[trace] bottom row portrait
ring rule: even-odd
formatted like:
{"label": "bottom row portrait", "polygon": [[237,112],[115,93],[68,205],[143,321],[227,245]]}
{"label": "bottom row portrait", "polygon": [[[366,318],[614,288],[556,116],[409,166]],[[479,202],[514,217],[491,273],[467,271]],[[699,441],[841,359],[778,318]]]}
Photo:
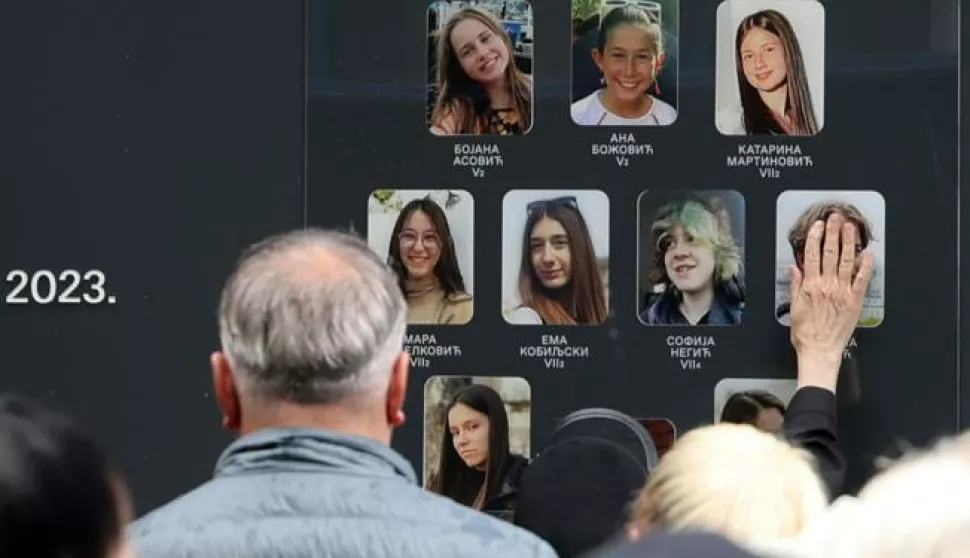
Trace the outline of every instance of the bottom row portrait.
{"label": "bottom row portrait", "polygon": [[[627,208],[611,208],[609,197],[600,190],[513,190],[505,193],[501,215],[476,216],[473,196],[466,190],[376,190],[368,200],[368,243],[392,268],[408,303],[408,323],[415,325],[466,325],[482,310],[476,306],[476,218],[486,220],[487,244],[501,243],[501,282],[489,278],[483,283],[499,290],[501,306],[484,310],[501,314],[507,324],[522,326],[600,325],[611,319],[611,260],[636,258],[637,301],[635,307],[622,312],[635,313],[644,326],[726,326],[742,324],[746,309],[746,259],[771,258],[772,254],[749,255],[748,226],[767,231],[770,223],[747,222],[744,196],[735,190],[643,191],[637,200],[637,248],[635,253],[615,254],[610,237],[610,215]],[[774,314],[778,323],[789,324],[789,280],[791,266],[802,267],[808,232],[813,222],[837,215],[855,226],[857,262],[863,249],[874,253],[875,267],[858,326],[875,327],[883,321],[885,298],[885,200],[878,191],[805,191],[785,191],[777,198],[775,226]],[[501,217],[501,232],[491,225]]]}
{"label": "bottom row portrait", "polygon": [[[520,486],[527,468],[537,476],[558,479],[557,467],[568,461],[568,469],[561,474],[580,474],[575,460],[562,459],[575,451],[575,444],[589,443],[590,439],[607,438],[624,447],[627,456],[635,456],[628,465],[634,478],[638,471],[651,470],[678,438],[677,424],[666,418],[653,416],[646,410],[634,412],[596,408],[577,409],[548,427],[549,431],[534,432],[532,414],[533,393],[528,380],[518,377],[464,376],[434,376],[424,385],[424,463],[422,475],[425,488],[462,504],[508,520],[515,514]],[[728,378],[720,381],[714,388],[714,412],[711,422],[748,424],[762,431],[777,435],[781,431],[787,407],[796,389],[796,380]],[[545,447],[533,448],[533,440]],[[623,474],[621,465],[616,474]]]}

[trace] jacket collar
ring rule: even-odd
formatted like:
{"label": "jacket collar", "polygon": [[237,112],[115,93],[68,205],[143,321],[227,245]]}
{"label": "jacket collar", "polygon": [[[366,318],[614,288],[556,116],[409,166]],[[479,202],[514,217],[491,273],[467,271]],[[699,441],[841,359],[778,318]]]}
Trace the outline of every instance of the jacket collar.
{"label": "jacket collar", "polygon": [[269,428],[257,431],[239,439],[226,448],[218,460],[214,471],[215,477],[257,473],[294,472],[343,472],[382,477],[398,477],[412,484],[417,482],[413,468],[402,456],[392,449],[374,440],[323,429],[301,428]]}

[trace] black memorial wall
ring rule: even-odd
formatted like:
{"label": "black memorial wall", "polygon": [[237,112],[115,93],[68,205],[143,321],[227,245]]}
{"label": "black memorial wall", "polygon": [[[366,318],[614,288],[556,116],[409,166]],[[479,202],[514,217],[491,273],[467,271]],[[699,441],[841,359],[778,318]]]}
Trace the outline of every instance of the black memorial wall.
{"label": "black memorial wall", "polygon": [[[860,390],[841,410],[843,438],[852,459],[852,487],[865,477],[873,458],[901,438],[917,444],[970,423],[959,398],[970,394],[965,374],[958,282],[959,210],[956,2],[883,2],[825,3],[825,130],[816,137],[787,140],[812,156],[814,167],[785,170],[779,179],[762,179],[755,169],[726,168],[725,160],[744,141],[719,135],[713,124],[716,1],[694,2],[678,16],[678,122],[664,129],[627,129],[655,152],[626,168],[590,153],[590,144],[607,142],[610,131],[579,127],[570,121],[569,4],[538,1],[534,6],[535,122],[529,135],[511,138],[442,138],[429,135],[425,119],[427,22],[424,2],[310,0],[251,6],[226,2],[169,2],[154,7],[110,0],[92,8],[65,2],[7,5],[3,22],[3,137],[0,269],[0,389],[32,394],[78,416],[112,452],[132,482],[141,513],[205,480],[226,442],[211,393],[207,356],[216,346],[215,309],[220,285],[241,248],[263,236],[303,225],[353,227],[367,233],[369,195],[374,188],[465,190],[474,197],[475,315],[466,326],[413,328],[461,351],[461,355],[430,359],[429,367],[415,369],[408,404],[409,421],[394,443],[420,470],[422,458],[422,387],[430,375],[519,376],[531,384],[533,446],[569,411],[584,406],[611,406],[640,417],[668,417],[680,431],[713,420],[713,389],[722,378],[792,378],[793,370],[786,329],[774,320],[775,219],[778,194],[791,190],[876,190],[886,199],[885,317],[878,327],[859,330],[854,357]],[[666,346],[673,329],[638,322],[637,198],[643,190],[737,190],[744,198],[747,307],[741,326],[677,329],[677,335],[713,337],[712,357],[685,371]],[[609,199],[609,321],[599,326],[540,328],[508,325],[502,318],[503,199],[510,190],[600,190]],[[520,357],[520,347],[540,344],[542,334],[565,335],[570,345],[588,347],[588,358],[569,359],[564,369],[547,369],[541,359]],[[454,144],[497,144],[505,164],[480,178],[452,165]],[[8,302],[20,279],[15,270],[24,270],[28,287]],[[45,303],[50,277],[58,285],[55,300]],[[77,276],[79,286],[62,301],[56,299]]]}

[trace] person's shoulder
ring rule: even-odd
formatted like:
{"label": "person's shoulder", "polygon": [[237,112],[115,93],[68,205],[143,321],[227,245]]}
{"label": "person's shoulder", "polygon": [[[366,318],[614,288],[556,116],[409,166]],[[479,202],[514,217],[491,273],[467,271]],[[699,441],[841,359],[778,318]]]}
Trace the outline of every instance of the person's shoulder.
{"label": "person's shoulder", "polygon": [[524,306],[520,306],[508,312],[505,316],[507,322],[514,325],[541,325],[542,321],[541,318],[537,312],[531,308]]}
{"label": "person's shoulder", "polygon": [[557,556],[550,546],[536,535],[507,521],[502,520],[458,503],[448,498],[423,490],[421,496],[415,496],[416,513],[422,515],[421,519],[428,521],[414,526],[417,531],[421,531],[439,541],[438,549],[459,546],[463,549],[461,555],[468,558],[482,558],[502,555],[544,558],[553,558]]}
{"label": "person's shoulder", "polygon": [[457,134],[458,121],[457,110],[455,106],[445,106],[430,127],[432,134],[445,136]]}
{"label": "person's shoulder", "polygon": [[599,93],[599,89],[592,93],[578,100],[571,104],[570,109],[572,119],[576,124],[583,125],[588,125],[592,123],[588,121],[587,115],[591,108],[594,108],[598,103],[597,97]]}
{"label": "person's shoulder", "polygon": [[216,503],[212,500],[218,496],[217,479],[212,479],[187,492],[182,494],[150,511],[133,522],[130,526],[133,535],[152,531],[157,528],[164,527],[174,522],[180,522],[190,515],[205,513]]}
{"label": "person's shoulder", "polygon": [[470,294],[466,292],[459,292],[446,295],[445,300],[451,310],[452,318],[451,323],[458,325],[462,325],[468,323],[472,319],[474,312],[474,297]]}
{"label": "person's shoulder", "polygon": [[655,115],[660,123],[664,125],[672,125],[677,118],[677,110],[670,104],[654,96],[654,107],[653,107]]}
{"label": "person's shoulder", "polygon": [[746,135],[743,122],[742,113],[739,108],[732,107],[718,110],[715,116],[715,123],[719,132],[724,135]]}

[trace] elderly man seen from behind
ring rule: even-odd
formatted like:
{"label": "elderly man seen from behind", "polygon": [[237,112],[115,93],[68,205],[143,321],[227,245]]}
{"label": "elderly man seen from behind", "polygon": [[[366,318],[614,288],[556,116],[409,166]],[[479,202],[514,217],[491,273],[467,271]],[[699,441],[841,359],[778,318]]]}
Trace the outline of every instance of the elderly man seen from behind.
{"label": "elderly man seen from behind", "polygon": [[411,465],[389,447],[393,429],[405,422],[402,408],[408,377],[409,358],[403,350],[407,309],[394,276],[368,247],[357,238],[337,232],[306,230],[271,238],[246,251],[224,288],[218,314],[222,349],[211,356],[213,380],[225,427],[240,436],[219,458],[213,479],[137,521],[131,530],[139,558],[389,557],[407,558],[516,556],[554,558],[552,549],[533,534],[418,488]]}

